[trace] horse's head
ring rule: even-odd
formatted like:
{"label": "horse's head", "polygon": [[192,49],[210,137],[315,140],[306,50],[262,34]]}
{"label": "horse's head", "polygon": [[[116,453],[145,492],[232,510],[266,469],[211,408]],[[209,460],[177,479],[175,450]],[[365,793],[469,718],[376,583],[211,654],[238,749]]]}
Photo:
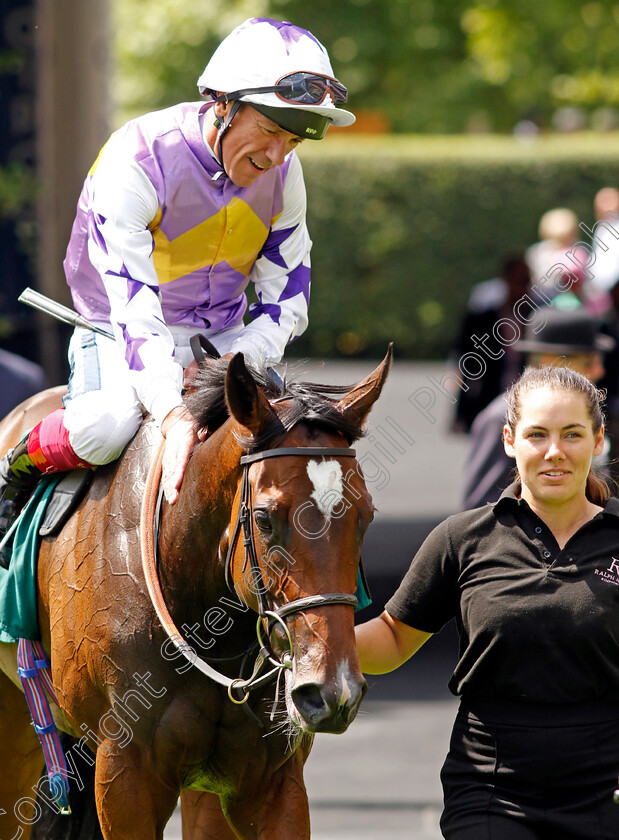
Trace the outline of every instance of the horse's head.
{"label": "horse's head", "polygon": [[259,624],[264,653],[285,665],[287,713],[295,725],[307,731],[343,732],[355,715],[367,687],[357,659],[354,636],[354,609],[363,536],[373,516],[373,505],[350,443],[362,434],[361,428],[384,383],[391,363],[391,350],[376,371],[338,400],[329,400],[309,387],[286,390],[277,399],[269,399],[256,382],[239,354],[230,361],[226,377],[225,392],[229,413],[239,426],[235,433],[249,453],[242,458],[243,472],[231,514],[228,583],[263,617]]}

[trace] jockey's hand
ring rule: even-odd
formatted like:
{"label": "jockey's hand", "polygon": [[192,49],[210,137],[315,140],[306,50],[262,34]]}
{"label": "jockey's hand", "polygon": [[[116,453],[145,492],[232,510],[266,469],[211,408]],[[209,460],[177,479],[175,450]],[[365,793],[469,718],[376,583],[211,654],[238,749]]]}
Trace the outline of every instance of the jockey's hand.
{"label": "jockey's hand", "polygon": [[181,484],[186,467],[192,452],[197,443],[206,438],[207,430],[198,428],[196,421],[185,406],[176,406],[164,419],[161,425],[161,431],[165,441],[165,446],[162,463],[162,485],[165,499],[172,505],[177,501]]}

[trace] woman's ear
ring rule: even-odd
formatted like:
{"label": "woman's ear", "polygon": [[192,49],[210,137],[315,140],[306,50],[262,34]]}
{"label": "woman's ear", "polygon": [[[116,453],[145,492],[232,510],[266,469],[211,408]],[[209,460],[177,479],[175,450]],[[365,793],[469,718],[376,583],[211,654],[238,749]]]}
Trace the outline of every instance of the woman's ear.
{"label": "woman's ear", "polygon": [[595,456],[599,455],[603,452],[604,448],[604,434],[605,430],[603,425],[599,432],[595,435],[594,444],[593,455]]}
{"label": "woman's ear", "polygon": [[508,456],[514,458],[516,457],[515,453],[514,444],[514,438],[510,427],[506,424],[503,429],[503,442],[505,451]]}

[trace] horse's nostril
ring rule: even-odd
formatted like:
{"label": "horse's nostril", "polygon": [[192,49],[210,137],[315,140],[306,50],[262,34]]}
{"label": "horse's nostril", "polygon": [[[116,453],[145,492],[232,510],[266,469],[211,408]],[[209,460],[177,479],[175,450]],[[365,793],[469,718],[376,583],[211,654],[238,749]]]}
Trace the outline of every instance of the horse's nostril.
{"label": "horse's nostril", "polygon": [[366,683],[364,682],[349,688],[344,696],[338,691],[329,690],[325,685],[310,683],[304,683],[292,689],[291,696],[297,711],[309,727],[315,731],[334,732],[343,732],[354,718],[366,688]]}
{"label": "horse's nostril", "polygon": [[297,709],[306,720],[311,720],[317,717],[323,716],[328,712],[328,708],[321,691],[320,686],[309,683],[300,686],[292,690],[292,699]]}

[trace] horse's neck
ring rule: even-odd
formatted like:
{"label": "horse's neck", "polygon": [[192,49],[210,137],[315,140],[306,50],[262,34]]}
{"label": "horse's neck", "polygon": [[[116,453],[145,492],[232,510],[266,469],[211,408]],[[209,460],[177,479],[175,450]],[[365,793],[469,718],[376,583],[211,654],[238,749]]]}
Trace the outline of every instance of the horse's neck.
{"label": "horse's neck", "polygon": [[188,599],[196,600],[196,608],[204,610],[204,597],[217,597],[226,590],[223,564],[218,556],[220,543],[230,523],[231,510],[238,483],[240,457],[243,453],[233,434],[234,425],[228,420],[219,430],[198,446],[192,455],[184,477],[178,501],[163,512],[160,543],[162,575],[172,598],[183,602],[184,610],[189,606]]}

